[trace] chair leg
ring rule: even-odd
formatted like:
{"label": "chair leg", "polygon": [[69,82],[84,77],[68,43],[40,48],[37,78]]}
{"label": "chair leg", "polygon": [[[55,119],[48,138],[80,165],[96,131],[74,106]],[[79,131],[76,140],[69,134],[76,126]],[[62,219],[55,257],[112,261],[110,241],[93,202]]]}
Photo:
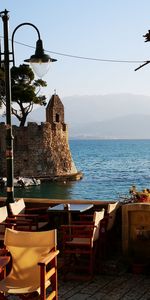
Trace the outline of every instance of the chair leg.
{"label": "chair leg", "polygon": [[94,260],[93,251],[91,250],[90,254],[90,258],[89,271],[91,278],[93,276],[94,270],[93,271],[94,265]]}
{"label": "chair leg", "polygon": [[63,255],[63,280],[66,281],[67,275],[67,273],[69,269],[69,267],[68,267],[71,263],[71,255],[67,254],[64,252]]}
{"label": "chair leg", "polygon": [[55,268],[55,272],[51,278],[51,281],[52,291],[56,292],[56,294],[54,298],[52,299],[57,300],[58,300],[58,282],[57,267],[57,257],[55,257],[52,262],[52,267]]}
{"label": "chair leg", "polygon": [[91,274],[93,277],[95,270],[96,263],[96,259],[98,252],[97,254],[98,250],[98,244],[96,241],[92,249],[91,250],[91,255],[92,265]]}
{"label": "chair leg", "polygon": [[42,300],[46,300],[46,296],[45,281],[45,277],[46,267],[45,265],[41,265],[40,268],[40,299]]}
{"label": "chair leg", "polygon": [[[76,254],[77,253],[74,253],[66,254],[64,250],[63,257],[63,279],[64,281],[68,279],[69,277],[72,278],[86,278],[90,279],[92,278],[94,274],[95,264],[95,255],[97,250],[97,246],[95,243],[94,248],[88,249],[83,255],[83,252],[78,252],[79,256],[79,259]],[[79,273],[76,273],[78,266],[80,270],[79,264],[82,263],[83,263],[83,269],[85,269],[83,273],[79,271]],[[88,256],[85,261],[84,261],[83,257],[84,255]],[[74,268],[72,271],[72,266],[74,266]],[[71,272],[70,273],[70,274],[67,273]],[[87,260],[88,258],[88,262]]]}
{"label": "chair leg", "polygon": [[6,300],[7,299],[2,292],[1,294],[0,292],[0,300]]}

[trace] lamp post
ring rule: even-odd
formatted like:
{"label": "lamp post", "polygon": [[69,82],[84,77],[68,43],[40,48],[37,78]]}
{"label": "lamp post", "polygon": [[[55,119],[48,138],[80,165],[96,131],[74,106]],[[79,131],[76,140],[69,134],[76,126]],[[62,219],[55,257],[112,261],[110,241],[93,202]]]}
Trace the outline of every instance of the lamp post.
{"label": "lamp post", "polygon": [[31,58],[24,61],[30,63],[35,72],[38,70],[37,65],[41,66],[44,65],[45,71],[42,68],[42,77],[48,70],[48,64],[51,62],[55,62],[56,60],[45,54],[44,51],[39,31],[36,26],[31,23],[22,23],[15,28],[12,35],[12,51],[9,51],[9,39],[8,24],[9,18],[8,11],[5,9],[4,11],[0,12],[0,16],[3,22],[4,44],[4,52],[0,54],[0,63],[3,63],[5,75],[5,86],[6,108],[6,157],[7,179],[7,195],[6,204],[16,201],[14,199],[14,173],[13,150],[13,136],[12,132],[11,111],[11,84],[10,63],[13,63],[15,66],[14,51],[14,35],[17,29],[24,25],[28,25],[33,27],[37,31],[38,37],[38,41],[37,39],[35,54],[30,57]]}

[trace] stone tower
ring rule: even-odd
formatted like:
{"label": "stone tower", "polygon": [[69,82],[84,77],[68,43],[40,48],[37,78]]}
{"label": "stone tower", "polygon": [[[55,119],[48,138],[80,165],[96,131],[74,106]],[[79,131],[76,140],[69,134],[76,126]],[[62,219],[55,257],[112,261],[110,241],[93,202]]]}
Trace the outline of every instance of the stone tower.
{"label": "stone tower", "polygon": [[64,124],[64,108],[63,104],[58,96],[59,95],[53,94],[47,106],[46,111],[46,122],[48,122],[52,124],[55,123],[59,123]]}
{"label": "stone tower", "polygon": [[[64,106],[57,94],[53,94],[46,108],[46,122],[40,124],[39,126],[37,123],[29,122],[26,127],[21,127],[13,126],[14,144],[14,175],[17,176],[32,177],[41,178],[52,179],[65,176],[69,178],[78,174],[76,168],[72,159],[68,141],[68,128],[64,121]],[[0,125],[0,176],[6,176],[5,140],[5,136],[6,132],[5,123],[1,124]]]}

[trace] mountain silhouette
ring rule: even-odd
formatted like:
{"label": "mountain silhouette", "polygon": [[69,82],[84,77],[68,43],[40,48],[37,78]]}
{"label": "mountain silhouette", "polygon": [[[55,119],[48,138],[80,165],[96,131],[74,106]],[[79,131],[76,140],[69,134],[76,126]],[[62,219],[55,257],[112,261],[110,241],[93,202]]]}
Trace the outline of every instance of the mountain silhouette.
{"label": "mountain silhouette", "polygon": [[[65,97],[61,99],[64,105],[65,113],[65,121],[68,125],[69,129],[69,138],[109,138],[107,139],[113,138],[148,139],[150,138],[150,134],[148,129],[150,128],[150,97],[144,95],[122,94],[108,94],[106,95],[89,95]],[[45,121],[45,107],[41,107],[34,109],[27,119],[27,122],[31,121],[39,123]],[[12,117],[12,123],[18,125],[18,120],[14,117]],[[0,117],[0,121],[3,123],[5,119]]]}

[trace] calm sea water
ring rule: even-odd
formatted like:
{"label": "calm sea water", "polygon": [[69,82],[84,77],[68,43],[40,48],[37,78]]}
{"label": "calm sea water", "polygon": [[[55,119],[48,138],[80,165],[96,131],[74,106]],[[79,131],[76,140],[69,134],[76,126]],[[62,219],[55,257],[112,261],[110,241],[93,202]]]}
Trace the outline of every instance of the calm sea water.
{"label": "calm sea water", "polygon": [[15,188],[15,197],[39,197],[53,199],[51,198],[64,199],[83,199],[106,200],[117,199],[123,195],[128,195],[129,188],[134,184],[140,189],[145,188],[150,188],[150,140],[76,140],[72,140],[69,142],[73,159],[78,170],[82,171],[84,175],[83,179],[77,182],[61,183],[42,183],[41,186],[25,188]]}

